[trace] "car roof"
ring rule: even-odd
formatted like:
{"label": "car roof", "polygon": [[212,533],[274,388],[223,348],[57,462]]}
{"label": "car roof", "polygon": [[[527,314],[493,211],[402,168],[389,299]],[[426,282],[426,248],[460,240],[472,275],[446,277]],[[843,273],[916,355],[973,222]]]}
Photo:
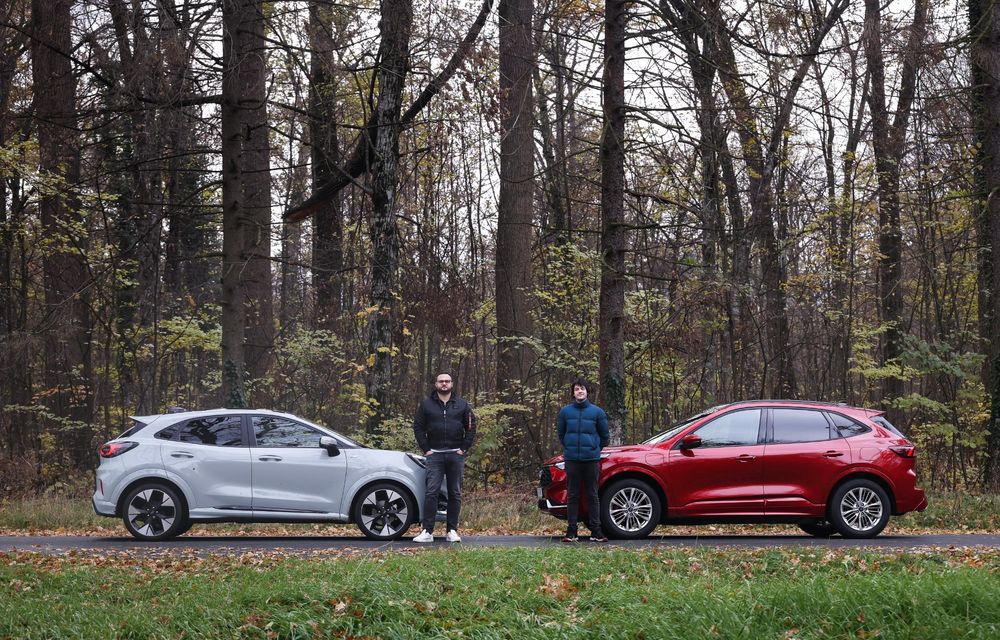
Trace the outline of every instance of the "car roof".
{"label": "car roof", "polygon": [[849,405],[842,402],[836,402],[792,399],[759,399],[753,400],[740,401],[722,405],[713,409],[713,411],[739,407],[798,407],[817,408],[827,410],[833,409],[848,412],[858,412],[868,417],[883,415],[884,411],[863,408]]}
{"label": "car roof", "polygon": [[203,410],[177,412],[142,416],[130,416],[130,418],[143,424],[149,424],[154,421],[165,418],[178,421],[200,417],[213,416],[223,414],[234,415],[257,414],[264,414],[288,417],[295,417],[290,414],[264,409],[244,409],[216,408]]}

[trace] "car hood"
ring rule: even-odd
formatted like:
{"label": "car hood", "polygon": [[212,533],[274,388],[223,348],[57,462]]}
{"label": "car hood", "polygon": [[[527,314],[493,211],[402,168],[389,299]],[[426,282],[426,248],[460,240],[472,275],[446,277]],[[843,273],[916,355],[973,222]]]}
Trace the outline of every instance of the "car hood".
{"label": "car hood", "polygon": [[[606,447],[602,449],[602,457],[606,457],[608,455],[620,453],[626,453],[636,451],[645,451],[650,449],[650,445],[637,444],[632,445],[626,445]],[[563,461],[564,455],[558,455],[552,457],[544,462],[544,465],[551,465]]]}

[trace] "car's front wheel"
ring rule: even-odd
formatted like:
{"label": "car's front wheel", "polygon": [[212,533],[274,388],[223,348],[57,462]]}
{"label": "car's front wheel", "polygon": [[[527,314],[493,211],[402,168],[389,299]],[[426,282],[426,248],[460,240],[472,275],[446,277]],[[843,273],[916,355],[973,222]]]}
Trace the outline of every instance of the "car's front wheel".
{"label": "car's front wheel", "polygon": [[658,495],[648,483],[637,479],[627,478],[610,483],[602,493],[601,506],[601,521],[607,536],[622,539],[636,539],[646,537],[656,527],[660,520],[662,506]]}
{"label": "car's front wheel", "polygon": [[888,523],[891,508],[889,497],[883,488],[873,481],[864,479],[854,479],[846,482],[834,492],[829,509],[831,524],[846,538],[872,538],[878,535]]}
{"label": "car's front wheel", "polygon": [[353,516],[355,522],[363,534],[369,539],[386,541],[399,539],[417,518],[417,512],[413,501],[405,490],[393,483],[386,482],[372,485],[364,489],[356,501]]}
{"label": "car's front wheel", "polygon": [[125,527],[135,538],[148,541],[156,541],[172,538],[188,530],[189,524],[185,506],[176,490],[162,483],[148,482],[135,487],[126,497],[122,511],[122,516]]}

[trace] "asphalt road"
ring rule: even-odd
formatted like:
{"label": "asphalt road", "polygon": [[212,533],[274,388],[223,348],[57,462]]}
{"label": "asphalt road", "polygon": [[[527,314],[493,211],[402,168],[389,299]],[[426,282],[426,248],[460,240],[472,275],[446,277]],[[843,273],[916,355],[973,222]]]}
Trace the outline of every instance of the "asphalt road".
{"label": "asphalt road", "polygon": [[[93,551],[164,552],[193,552],[205,554],[221,554],[280,551],[294,554],[333,550],[372,551],[407,550],[458,546],[444,541],[443,537],[437,537],[434,543],[421,545],[406,539],[394,543],[373,542],[360,537],[332,537],[310,536],[272,537],[191,536],[160,542],[141,542],[129,537],[33,536],[0,536],[0,552],[38,552],[56,554]],[[720,547],[757,548],[778,547],[813,547],[873,549],[925,548],[930,547],[985,547],[1000,548],[1000,535],[897,535],[881,536],[871,540],[850,540],[837,537],[826,539],[792,535],[749,536],[745,535],[663,536],[634,541],[613,541],[603,544],[581,540],[580,546],[612,546],[621,548]],[[465,535],[461,547],[495,547],[536,548],[563,545],[558,537],[519,535],[503,536]]]}

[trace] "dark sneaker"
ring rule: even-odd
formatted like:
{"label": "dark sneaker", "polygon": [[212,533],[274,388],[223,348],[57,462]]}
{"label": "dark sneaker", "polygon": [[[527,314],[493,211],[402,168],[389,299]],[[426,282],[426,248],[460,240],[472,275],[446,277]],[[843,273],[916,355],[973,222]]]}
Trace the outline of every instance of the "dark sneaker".
{"label": "dark sneaker", "polygon": [[592,542],[596,542],[601,543],[608,542],[608,538],[602,534],[595,536],[591,536],[590,539]]}
{"label": "dark sneaker", "polygon": [[562,542],[567,543],[573,543],[578,542],[579,538],[576,535],[572,536],[568,535],[562,538]]}

